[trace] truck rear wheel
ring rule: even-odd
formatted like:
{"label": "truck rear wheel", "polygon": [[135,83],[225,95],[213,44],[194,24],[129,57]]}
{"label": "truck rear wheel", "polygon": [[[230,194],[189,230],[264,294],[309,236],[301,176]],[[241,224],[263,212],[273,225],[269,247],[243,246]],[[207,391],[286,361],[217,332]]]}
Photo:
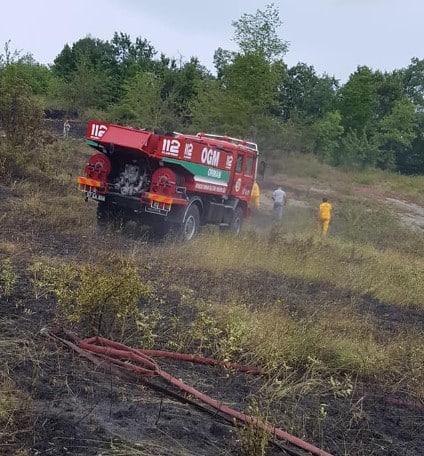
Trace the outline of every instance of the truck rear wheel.
{"label": "truck rear wheel", "polygon": [[198,208],[196,204],[192,204],[189,208],[185,216],[183,223],[182,222],[180,233],[182,240],[189,241],[193,239],[197,234],[199,230],[200,224],[200,213]]}

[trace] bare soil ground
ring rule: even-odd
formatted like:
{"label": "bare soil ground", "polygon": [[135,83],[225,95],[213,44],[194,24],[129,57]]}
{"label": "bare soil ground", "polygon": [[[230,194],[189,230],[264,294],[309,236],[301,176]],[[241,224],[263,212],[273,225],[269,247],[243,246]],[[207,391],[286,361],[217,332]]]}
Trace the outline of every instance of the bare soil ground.
{"label": "bare soil ground", "polygon": [[[98,237],[93,231],[79,232],[66,236],[52,231],[34,231],[29,221],[22,220],[22,226],[10,225],[7,217],[9,205],[14,197],[7,188],[1,187],[0,256],[13,258],[15,263],[20,265],[19,282],[11,295],[0,304],[0,329],[2,337],[1,362],[18,389],[26,393],[22,400],[29,405],[17,418],[18,424],[14,437],[5,441],[0,431],[0,454],[43,455],[241,455],[240,435],[236,428],[220,418],[144,385],[126,382],[105,371],[101,371],[68,349],[49,340],[40,334],[41,329],[54,323],[55,301],[50,297],[36,299],[26,268],[32,254],[74,260],[80,256],[88,239],[100,252],[130,250],[138,240],[130,237]],[[272,404],[271,420],[280,427],[320,446],[335,455],[399,455],[410,456],[424,454],[424,409],[422,404],[403,405],[394,403],[393,399],[409,399],[398,391],[384,390],[380,383],[370,379],[366,382],[355,381],[354,392],[349,400],[340,401],[327,391],[321,391],[321,396],[305,394],[296,400]],[[300,319],[309,317],[312,312],[328,312],[334,306],[365,315],[381,327],[381,337],[390,338],[393,331],[422,329],[424,325],[424,312],[413,308],[397,307],[323,284],[304,283],[300,281],[270,274],[264,271],[246,272],[243,277],[230,271],[214,276],[206,271],[192,270],[188,267],[173,279],[195,291],[195,299],[214,299],[223,302],[233,294],[235,287],[250,306],[264,306],[279,299],[287,303],[288,311]],[[164,369],[211,396],[239,410],[244,410],[261,385],[263,379],[218,368],[160,361]],[[164,288],[161,311],[171,315],[179,305],[179,297]],[[168,277],[175,273],[159,260],[147,278],[153,282],[157,276]],[[266,454],[307,454],[295,448],[276,447],[271,445]],[[266,182],[263,186],[263,208],[271,209],[269,194],[275,182]],[[329,416],[323,425],[317,417],[321,402],[328,404]],[[289,185],[290,204],[295,206],[302,192]],[[156,245],[143,246],[146,259],[157,256]],[[265,213],[262,218],[263,226],[270,222]]]}

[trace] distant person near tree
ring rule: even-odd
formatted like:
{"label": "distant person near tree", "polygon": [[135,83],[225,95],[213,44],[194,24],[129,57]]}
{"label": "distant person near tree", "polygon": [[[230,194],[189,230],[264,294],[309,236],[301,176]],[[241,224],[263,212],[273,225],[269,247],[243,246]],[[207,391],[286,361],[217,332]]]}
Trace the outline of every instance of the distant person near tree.
{"label": "distant person near tree", "polygon": [[255,181],[252,189],[250,201],[251,206],[256,210],[259,210],[260,206],[260,189],[258,183]]}
{"label": "distant person near tree", "polygon": [[63,136],[66,140],[68,138],[71,127],[68,119],[65,119],[63,126]]}
{"label": "distant person near tree", "polygon": [[274,203],[273,208],[274,212],[274,216],[276,220],[280,221],[282,220],[284,207],[286,205],[287,201],[287,197],[285,192],[283,191],[281,186],[279,186],[273,193],[273,194],[272,198]]}
{"label": "distant person near tree", "polygon": [[322,200],[322,202],[319,207],[318,220],[319,232],[324,236],[326,236],[328,232],[329,227],[331,218],[332,206],[328,201],[328,199],[324,197]]}

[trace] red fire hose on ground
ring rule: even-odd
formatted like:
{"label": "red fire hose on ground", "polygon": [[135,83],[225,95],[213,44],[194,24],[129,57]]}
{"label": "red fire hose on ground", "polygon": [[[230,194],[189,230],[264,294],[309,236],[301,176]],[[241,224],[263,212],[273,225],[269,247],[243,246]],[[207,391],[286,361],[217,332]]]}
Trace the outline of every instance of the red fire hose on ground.
{"label": "red fire hose on ground", "polygon": [[95,337],[81,340],[71,333],[65,331],[65,333],[72,341],[64,339],[44,328],[42,333],[53,339],[60,341],[99,366],[107,363],[114,367],[113,372],[119,375],[119,370],[128,371],[144,377],[160,377],[170,384],[210,406],[222,413],[245,424],[251,424],[262,429],[272,437],[286,441],[299,448],[318,456],[332,456],[331,454],[268,423],[230,408],[222,404],[162,370],[153,358],[162,357],[211,365],[217,365],[253,374],[262,373],[257,369],[233,363],[220,362],[213,359],[166,351],[135,349],[113,341],[99,337]]}

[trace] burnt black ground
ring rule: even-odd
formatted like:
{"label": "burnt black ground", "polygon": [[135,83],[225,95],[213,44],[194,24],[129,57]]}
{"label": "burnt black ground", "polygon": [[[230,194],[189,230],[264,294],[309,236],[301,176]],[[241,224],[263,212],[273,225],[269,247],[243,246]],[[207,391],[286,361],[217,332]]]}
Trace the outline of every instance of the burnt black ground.
{"label": "burnt black ground", "polygon": [[[79,233],[65,235],[49,230],[35,230],[23,219],[22,226],[13,226],[4,218],[0,227],[1,242],[25,247],[11,255],[7,249],[0,251],[0,258],[10,257],[19,274],[19,280],[12,295],[0,303],[0,330],[3,343],[0,358],[17,387],[28,394],[30,413],[22,417],[15,439],[5,440],[0,434],[0,455],[9,455],[20,449],[31,455],[104,455],[121,454],[176,455],[180,454],[213,456],[240,454],[237,430],[219,419],[141,385],[126,382],[106,372],[101,372],[67,348],[49,340],[40,334],[42,327],[54,325],[55,301],[50,297],[36,299],[25,267],[32,254],[74,259],[80,256],[82,240]],[[424,409],[399,406],[388,402],[389,391],[383,391],[378,383],[370,379],[366,382],[356,382],[354,395],[347,400],[336,399],[328,392],[322,391],[320,396],[308,393],[296,401],[272,404],[274,423],[337,455],[424,455]],[[306,283],[260,271],[246,271],[243,278],[228,271],[215,275],[188,268],[178,278],[181,284],[194,290],[196,299],[213,299],[223,302],[238,288],[238,292],[248,306],[264,306],[279,299],[286,303],[288,310],[299,318],[307,316],[313,307],[323,312],[331,306],[349,306],[358,313],[368,315],[379,325],[386,336],[399,329],[414,330],[424,327],[424,313],[414,308],[400,308],[323,284]],[[243,374],[229,373],[219,368],[197,366],[160,361],[170,373],[240,411],[245,409],[249,399],[259,388],[262,380]],[[129,237],[125,241],[90,239],[102,249],[106,243],[109,249],[130,249],[134,240]],[[163,290],[164,311],[172,311],[180,297]],[[321,403],[328,403],[328,418],[322,426],[316,418]],[[5,215],[12,195],[2,187],[0,207]],[[159,262],[148,280],[171,272]],[[266,455],[289,454],[270,445]],[[305,435],[296,433],[303,428]]]}

